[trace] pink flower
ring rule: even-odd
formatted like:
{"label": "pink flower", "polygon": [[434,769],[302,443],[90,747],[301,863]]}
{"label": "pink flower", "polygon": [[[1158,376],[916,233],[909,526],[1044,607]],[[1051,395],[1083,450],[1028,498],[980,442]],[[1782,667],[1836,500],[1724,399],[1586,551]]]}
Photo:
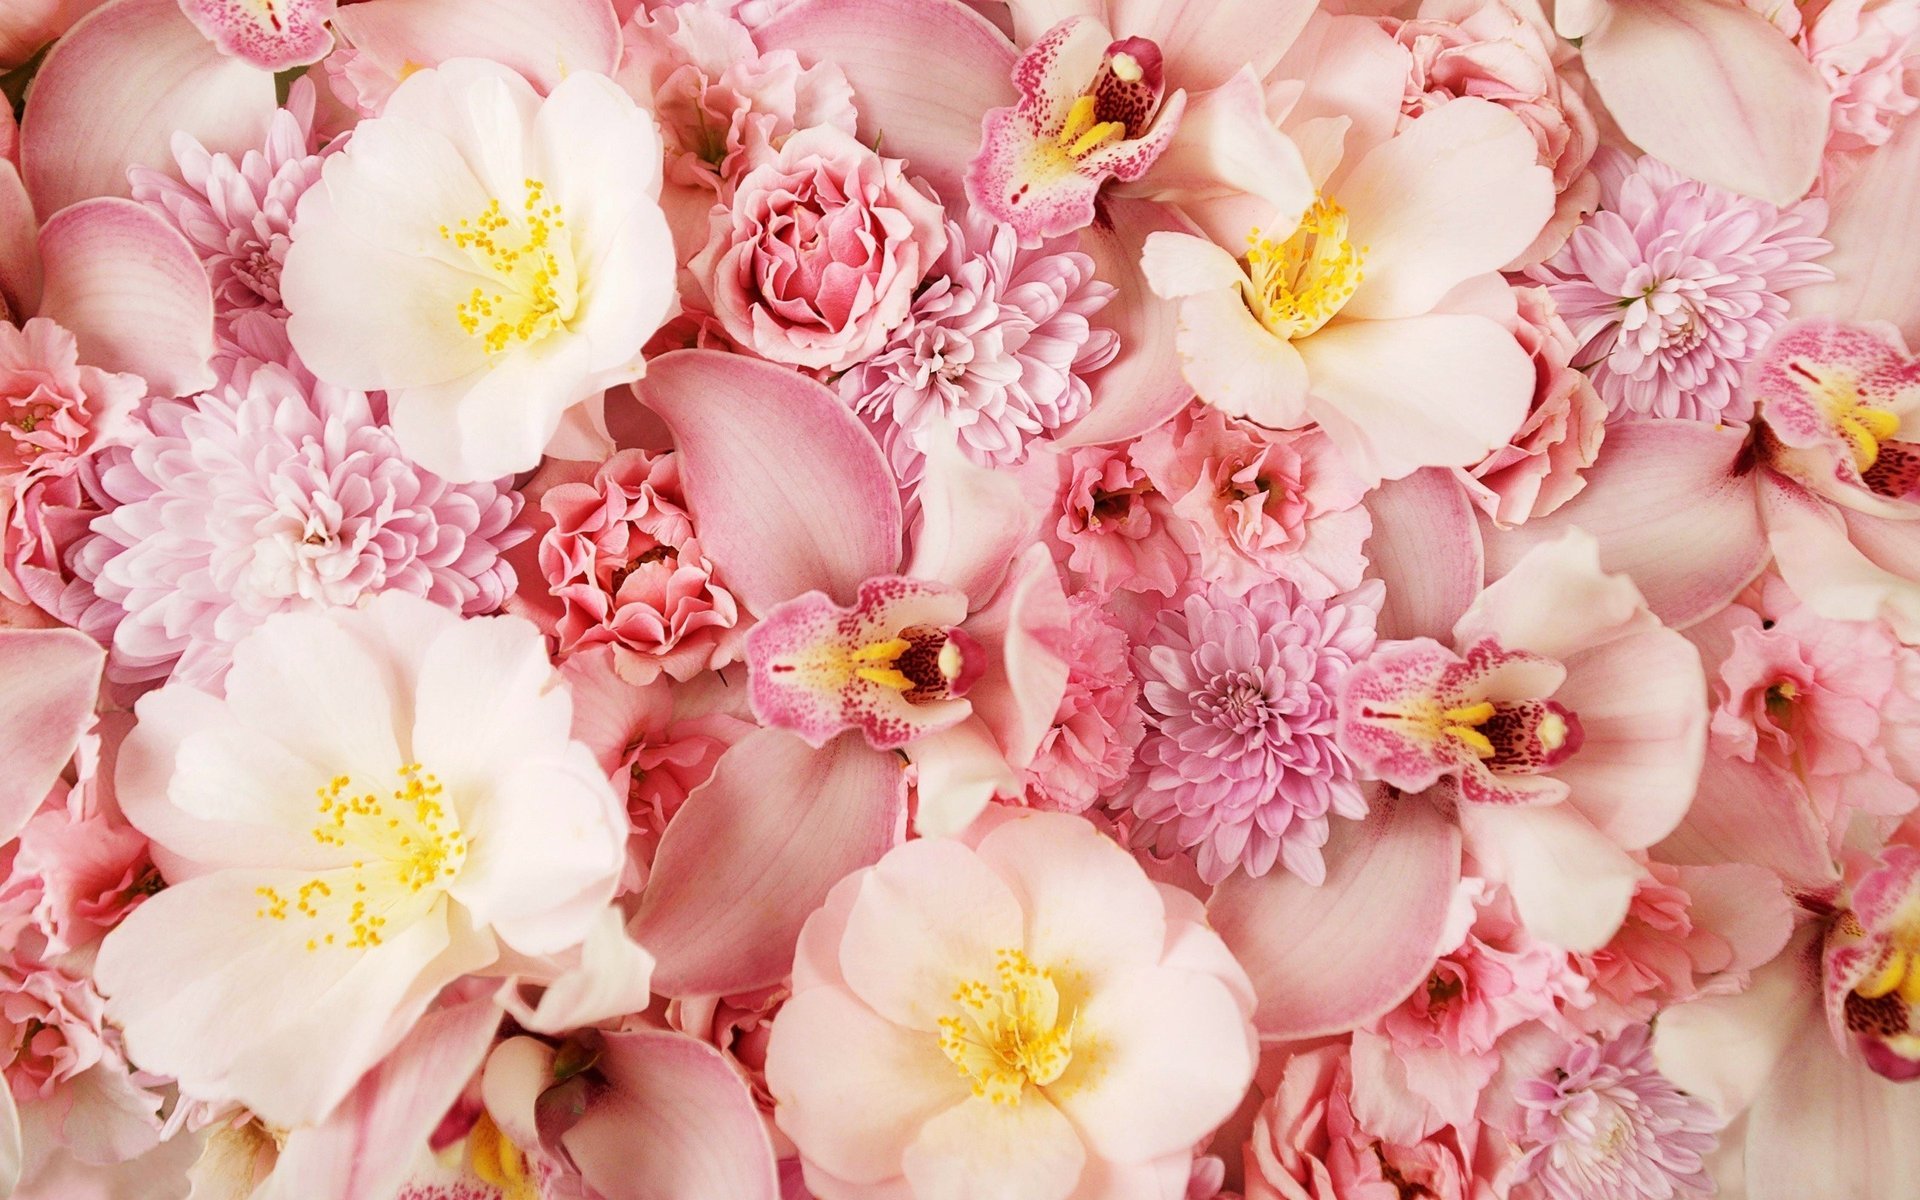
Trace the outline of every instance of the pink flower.
{"label": "pink flower", "polygon": [[1744,421],[1753,415],[1753,401],[1737,389],[1743,369],[1787,319],[1786,291],[1831,279],[1832,271],[1812,263],[1832,248],[1819,234],[1827,221],[1824,201],[1803,201],[1784,209],[1687,178],[1650,156],[1635,161],[1609,150],[1595,157],[1602,184],[1601,207],[1551,258],[1526,272],[1546,287],[1581,346],[1574,365],[1588,371],[1614,416],[1679,417],[1708,421]]}
{"label": "pink flower", "polygon": [[1909,90],[1907,77],[1920,28],[1920,10],[1909,4],[1868,0],[1836,0],[1821,7],[1797,39],[1833,95],[1828,153],[1867,150],[1887,143],[1898,120],[1920,109],[1920,96]]}
{"label": "pink flower", "polygon": [[1189,523],[1173,515],[1169,499],[1157,490],[1128,447],[1082,447],[1049,461],[1060,473],[1059,510],[1054,532],[1069,570],[1088,588],[1103,594],[1120,590],[1171,595],[1185,582],[1191,570],[1190,556],[1196,542]]}
{"label": "pink flower", "polygon": [[1601,450],[1607,409],[1587,375],[1570,364],[1579,346],[1547,289],[1536,287],[1515,287],[1512,292],[1517,304],[1516,336],[1533,359],[1536,381],[1528,416],[1508,444],[1457,475],[1481,510],[1503,529],[1552,512],[1584,488],[1583,470],[1592,465]]}
{"label": "pink flower", "polygon": [[1596,125],[1578,89],[1555,69],[1559,42],[1538,8],[1506,0],[1425,0],[1414,19],[1382,18],[1382,24],[1409,53],[1410,64],[1401,112],[1413,119],[1466,95],[1488,100],[1512,111],[1535,136],[1541,164],[1551,169],[1558,199],[1554,217],[1518,261],[1531,263],[1552,254],[1595,201],[1599,187],[1587,167],[1599,142]]}
{"label": "pink flower", "polygon": [[106,1024],[102,996],[91,982],[60,969],[10,957],[0,960],[0,1056],[11,1097],[36,1118],[35,1125],[86,1163],[115,1163],[130,1159],[152,1147],[157,1139],[161,1098],[143,1087],[125,1059],[118,1030]]}
{"label": "pink flower", "polygon": [[774,1021],[766,1071],[779,1126],[796,1143],[813,1193],[846,1197],[982,1195],[1031,1198],[1072,1196],[1083,1182],[1152,1195],[1160,1180],[1185,1185],[1197,1145],[1235,1109],[1253,1075],[1252,989],[1189,895],[1153,884],[1128,854],[1076,816],[999,811],[1003,817],[970,841],[911,840],[841,882],[805,925],[793,971],[793,993]]}
{"label": "pink flower", "polygon": [[111,676],[130,681],[167,677],[198,686],[222,677],[233,644],[275,612],[354,604],[380,591],[401,590],[471,614],[494,611],[513,587],[513,575],[499,553],[521,536],[510,529],[519,497],[495,483],[450,485],[404,458],[365,395],[306,380],[288,369],[270,365],[241,370],[225,388],[189,399],[156,401],[145,413],[145,433],[133,447],[115,452],[100,471],[100,487],[112,507],[92,524],[95,536],[76,551],[76,571],[126,615],[112,631]]}
{"label": "pink flower", "polygon": [[1362,548],[1373,526],[1361,502],[1367,483],[1352,472],[1323,433],[1262,433],[1211,408],[1196,405],[1140,439],[1132,453],[1158,491],[1172,502],[1173,512],[1193,526],[1197,540],[1200,576],[1233,592],[1245,592],[1274,577],[1290,581],[1307,600],[1321,600],[1359,586],[1367,563]]}
{"label": "pink flower", "polygon": [[707,244],[688,266],[705,290],[714,311],[731,337],[769,360],[803,367],[843,370],[878,352],[891,330],[907,318],[917,286],[946,247],[941,207],[906,179],[901,161],[882,158],[841,130],[824,126],[801,131],[739,181],[729,207],[714,209]]}
{"label": "pink flower", "polygon": [[1128,661],[1128,639],[1118,624],[1103,609],[1098,598],[1082,592],[1069,598],[1073,613],[1065,655],[1069,665],[1066,692],[1034,760],[1025,773],[1025,801],[1035,807],[1081,814],[1118,789],[1127,777],[1146,727],[1144,715],[1137,705],[1140,688]]}
{"label": "pink flower", "polygon": [[715,567],[703,550],[681,492],[678,457],[623,449],[598,467],[554,460],[528,488],[530,498],[538,497],[538,565],[552,603],[530,597],[532,615],[555,637],[560,655],[570,655],[595,646],[612,645],[620,673],[636,684],[645,684],[663,672],[680,681],[736,660],[740,654],[744,615],[734,597],[715,576]]}
{"label": "pink flower", "polygon": [[915,477],[931,440],[953,429],[966,456],[985,467],[1016,463],[1025,458],[1029,441],[1050,436],[1085,413],[1092,402],[1085,375],[1109,363],[1120,350],[1116,335],[1089,322],[1115,296],[1115,288],[1094,278],[1093,260],[1075,250],[1022,249],[1013,228],[970,214],[966,225],[948,222],[946,252],[915,299],[908,320],[896,327],[882,349],[839,379],[839,394],[858,412],[879,422],[896,470],[905,478]]}
{"label": "pink flower", "polygon": [[64,475],[74,470],[81,456],[97,447],[115,442],[130,432],[132,411],[146,394],[146,386],[137,376],[111,373],[80,363],[75,336],[49,318],[34,318],[17,327],[0,320],[0,487],[18,487],[26,475]]}
{"label": "pink flower", "polygon": [[173,148],[179,175],[136,166],[129,173],[134,198],[160,213],[185,236],[207,269],[215,304],[216,325],[222,341],[231,348],[240,335],[235,328],[263,318],[283,323],[288,315],[280,293],[280,275],[291,240],[291,231],[299,199],[319,180],[324,156],[310,152],[315,95],[311,81],[296,81],[287,106],[275,112],[262,150],[249,150],[237,160],[228,153],[211,153],[188,133],[177,134]]}
{"label": "pink flower", "polygon": [[1920,950],[1920,846],[1890,845],[1861,872],[1846,895],[1844,913],[1828,928],[1821,956],[1824,1005],[1828,1028],[1837,1042],[1855,1049],[1874,1073],[1899,1083],[1920,1080]]}
{"label": "pink flower", "polygon": [[1377,583],[1329,600],[1308,600],[1292,584],[1277,579],[1238,596],[1220,587],[1207,586],[1160,613],[1152,630],[1133,653],[1149,727],[1126,802],[1145,823],[1162,826],[1181,847],[1197,848],[1200,877],[1214,884],[1238,867],[1257,877],[1279,864],[1316,885],[1326,874],[1321,854],[1332,815],[1357,820],[1367,809],[1348,755],[1334,742],[1335,698],[1349,671],[1372,650],[1381,594]]}
{"label": "pink flower", "polygon": [[1715,1194],[1703,1160],[1715,1147],[1721,1122],[1703,1101],[1684,1093],[1655,1069],[1647,1027],[1640,1024],[1609,1040],[1571,1042],[1546,1075],[1519,1083],[1514,1097],[1526,1113],[1524,1139],[1531,1147],[1519,1163],[1516,1179],[1535,1181],[1549,1200],[1640,1200],[1651,1195],[1687,1200]]}
{"label": "pink flower", "polygon": [[54,959],[92,946],[161,885],[147,851],[147,839],[123,821],[102,811],[74,815],[62,806],[49,805],[27,823],[14,850],[10,873],[0,887],[0,927],[14,946],[29,929],[38,941],[40,957]]}

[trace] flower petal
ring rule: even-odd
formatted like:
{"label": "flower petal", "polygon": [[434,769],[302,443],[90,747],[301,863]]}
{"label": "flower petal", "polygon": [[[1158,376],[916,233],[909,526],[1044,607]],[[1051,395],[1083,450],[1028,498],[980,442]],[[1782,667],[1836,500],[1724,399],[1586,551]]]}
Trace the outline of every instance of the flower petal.
{"label": "flower petal", "polygon": [[8,731],[0,743],[0,845],[12,840],[46,798],[92,723],[105,652],[89,637],[70,629],[0,629],[0,659],[7,667],[0,675],[0,728]]}
{"label": "flower petal", "polygon": [[1872,152],[1830,199],[1829,217],[1822,234],[1834,247],[1821,261],[1834,273],[1830,280],[1794,290],[1786,295],[1794,315],[1825,314],[1852,321],[1885,320],[1897,325],[1910,342],[1920,344],[1920,240],[1911,236],[1904,221],[1889,221],[1886,215],[1920,191],[1920,122],[1902,119],[1894,128],[1892,140]]}
{"label": "flower petal", "polygon": [[1763,866],[1794,885],[1812,889],[1836,880],[1837,873],[1827,846],[1826,829],[1799,781],[1776,767],[1715,754],[1706,758],[1695,796],[1682,822],[1654,851],[1662,861],[1678,864],[1748,863]]}
{"label": "flower petal", "polygon": [[1573,953],[1589,953],[1605,945],[1623,921],[1642,868],[1575,808],[1565,803],[1538,807],[1461,805],[1459,819],[1469,852],[1489,877],[1507,884],[1522,921],[1535,937]]}
{"label": "flower petal", "polygon": [[917,1200],[987,1200],[991,1197],[1018,1196],[1023,1200],[1065,1200],[1075,1190],[1087,1152],[1071,1123],[1044,1097],[1030,1095],[1017,1105],[998,1104],[983,1097],[972,1097],[928,1121],[904,1154],[905,1176]]}
{"label": "flower petal", "polygon": [[36,238],[38,223],[31,201],[15,165],[0,160],[0,304],[16,323],[37,312],[42,289],[42,267]]}
{"label": "flower petal", "polygon": [[1141,36],[1157,42],[1164,56],[1169,88],[1204,89],[1217,87],[1244,66],[1250,66],[1257,77],[1266,77],[1299,35],[1317,7],[1309,0],[1111,0],[1109,24],[1117,36]]}
{"label": "flower petal", "polygon": [[551,91],[571,72],[612,75],[620,60],[621,47],[618,21],[609,0],[384,0],[376,5],[349,5],[335,13],[334,26],[352,46],[397,82],[411,72],[457,58],[482,58],[504,64],[528,79],[543,92]]}
{"label": "flower petal", "polygon": [[1003,586],[986,608],[971,616],[964,629],[978,640],[989,661],[988,669],[967,694],[975,712],[992,732],[1009,765],[1019,770],[1032,761],[1054,720],[1067,684],[1069,665],[1066,654],[1072,616],[1048,547],[1031,545],[1014,564]]}
{"label": "flower petal", "polygon": [[227,0],[182,0],[181,6],[191,21],[225,53],[272,72],[317,62],[333,47],[333,38],[326,25],[335,16],[335,0],[272,0],[264,4],[235,4]]}
{"label": "flower petal", "polygon": [[1444,641],[1484,585],[1484,550],[1471,499],[1450,472],[1432,467],[1381,486],[1368,494],[1364,503],[1372,516],[1372,532],[1364,546],[1373,576],[1386,581],[1385,596],[1376,628],[1381,640],[1426,637]]}

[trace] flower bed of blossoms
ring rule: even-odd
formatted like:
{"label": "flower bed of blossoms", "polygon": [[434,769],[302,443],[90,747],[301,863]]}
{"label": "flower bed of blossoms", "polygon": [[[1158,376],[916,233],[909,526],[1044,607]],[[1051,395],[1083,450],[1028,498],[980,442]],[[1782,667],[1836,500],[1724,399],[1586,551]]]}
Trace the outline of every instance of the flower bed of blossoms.
{"label": "flower bed of blossoms", "polygon": [[1920,1186],[1920,359],[1920,0],[0,0],[0,651],[0,1195],[27,1200],[1775,1200],[1911,1200]]}

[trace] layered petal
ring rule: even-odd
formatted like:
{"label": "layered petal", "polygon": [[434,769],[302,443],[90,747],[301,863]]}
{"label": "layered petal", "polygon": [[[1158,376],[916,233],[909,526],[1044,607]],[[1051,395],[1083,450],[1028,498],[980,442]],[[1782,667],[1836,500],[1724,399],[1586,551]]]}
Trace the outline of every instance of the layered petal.
{"label": "layered petal", "polygon": [[1574,953],[1589,953],[1606,944],[1625,917],[1642,868],[1570,803],[1535,807],[1462,806],[1459,819],[1467,848],[1488,875],[1506,884],[1527,930],[1542,940]]}
{"label": "layered petal", "polygon": [[1831,197],[1828,221],[1822,234],[1834,247],[1822,262],[1834,272],[1832,280],[1797,289],[1786,296],[1796,314],[1824,314],[1844,320],[1881,320],[1893,323],[1912,341],[1920,342],[1920,243],[1905,235],[1904,223],[1885,219],[1920,188],[1920,122],[1902,119],[1889,142],[1864,158],[1855,174]]}
{"label": "layered petal", "polygon": [[483,58],[506,64],[544,91],[551,91],[571,71],[612,75],[621,58],[619,22],[609,0],[384,0],[375,6],[349,5],[335,13],[334,26],[352,47],[396,83],[411,72],[457,58]]}

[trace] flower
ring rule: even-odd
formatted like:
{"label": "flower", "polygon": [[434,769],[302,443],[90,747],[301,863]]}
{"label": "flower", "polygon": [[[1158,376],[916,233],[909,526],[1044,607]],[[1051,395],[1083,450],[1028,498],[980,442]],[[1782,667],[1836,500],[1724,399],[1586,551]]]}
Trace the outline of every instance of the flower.
{"label": "flower", "polygon": [[121,759],[119,799],[130,821],[150,837],[168,884],[105,937],[94,974],[135,1062],[173,1076],[193,1099],[239,1102],[280,1126],[317,1122],[401,1038],[443,985],[512,954],[516,963],[577,948],[606,910],[620,872],[627,829],[621,803],[589,749],[570,738],[571,700],[556,683],[539,630],[516,617],[469,619],[415,597],[388,591],[360,608],[277,614],[237,645],[223,700],[176,681],[142,697]]}
{"label": "flower", "polygon": [[1036,757],[1024,774],[1026,802],[1040,808],[1081,814],[1125,782],[1146,727],[1138,702],[1140,687],[1128,662],[1128,639],[1118,623],[1102,609],[1097,597],[1083,593],[1069,597],[1072,613],[1065,656],[1069,666],[1066,690]]}
{"label": "flower", "polygon": [[[73,972],[9,955],[0,959],[0,1057],[10,1098],[32,1117],[37,1136],[69,1149],[84,1162],[115,1163],[141,1154],[156,1143],[162,1098],[142,1085],[127,1061],[118,1032],[106,1022],[101,997],[91,981]],[[41,1144],[28,1152],[36,1158],[51,1148]]]}
{"label": "flower", "polygon": [[81,364],[74,335],[49,318],[31,318],[19,327],[0,320],[0,487],[17,488],[28,475],[64,475],[73,471],[84,453],[122,439],[130,430],[132,413],[147,391],[138,376],[112,373]]}
{"label": "flower", "polygon": [[199,29],[225,53],[269,71],[279,71],[319,61],[335,44],[327,24],[335,12],[336,0],[269,0],[265,3],[237,3],[232,0],[181,0],[180,7]]}
{"label": "flower", "polygon": [[1053,528],[1067,566],[1085,586],[1103,595],[1118,590],[1172,595],[1189,577],[1191,551],[1198,545],[1190,523],[1172,514],[1170,500],[1157,490],[1135,458],[1134,447],[1083,447],[1052,457],[1046,465],[1059,472],[1059,514]]}
{"label": "flower", "polygon": [[799,132],[737,183],[730,206],[714,208],[707,244],[688,265],[730,337],[772,362],[842,371],[879,351],[889,333],[907,318],[917,286],[945,249],[947,235],[939,204],[907,181],[901,160],[884,159],[841,130],[826,125]]}
{"label": "flower", "polygon": [[1330,815],[1357,820],[1367,809],[1349,757],[1334,741],[1335,698],[1350,670],[1372,650],[1382,591],[1376,583],[1325,601],[1309,601],[1291,584],[1277,579],[1238,596],[1224,588],[1207,585],[1162,612],[1133,654],[1148,725],[1126,804],[1148,825],[1161,825],[1183,847],[1196,848],[1201,879],[1214,884],[1238,867],[1262,876],[1279,864],[1312,884],[1325,878],[1321,849],[1328,839]]}
{"label": "flower", "polygon": [[75,554],[76,572],[124,615],[112,630],[111,674],[127,681],[173,677],[192,686],[216,684],[237,641],[276,612],[353,604],[380,591],[403,590],[459,611],[493,611],[514,588],[513,572],[500,554],[524,535],[510,528],[520,498],[497,483],[450,484],[410,463],[373,413],[366,395],[306,380],[288,369],[269,365],[241,371],[221,390],[185,400],[158,400],[149,405],[138,444],[115,452],[98,477],[108,508]]}
{"label": "flower", "polygon": [[567,462],[553,462],[527,491],[539,497],[538,567],[554,605],[530,600],[531,615],[551,632],[563,656],[601,645],[612,646],[620,672],[636,684],[645,684],[663,672],[681,681],[739,658],[745,617],[734,597],[717,578],[685,508],[677,457],[624,449],[597,467]]}
{"label": "flower", "polygon": [[1604,438],[1606,407],[1586,375],[1570,366],[1578,345],[1545,288],[1517,287],[1512,290],[1517,306],[1516,336],[1532,358],[1537,379],[1527,418],[1508,443],[1477,463],[1455,474],[1481,509],[1503,529],[1552,512],[1584,488],[1582,472],[1596,460]]}
{"label": "flower", "polygon": [[1597,197],[1598,186],[1587,167],[1599,142],[1596,124],[1576,85],[1555,70],[1558,40],[1539,10],[1505,0],[1424,0],[1413,19],[1382,18],[1382,24],[1409,53],[1410,63],[1401,109],[1405,118],[1415,119],[1466,95],[1488,100],[1513,112],[1535,136],[1540,164],[1551,169],[1557,198],[1555,214],[1534,244],[1520,256],[1522,262],[1538,261],[1556,250]]}
{"label": "flower", "polygon": [[1920,109],[1920,96],[1909,90],[1906,76],[1920,31],[1920,11],[1909,5],[1858,0],[1836,0],[1821,7],[1796,38],[1832,94],[1831,123],[1827,153],[1868,150],[1887,143],[1900,119]]}
{"label": "flower", "polygon": [[1251,1079],[1255,1056],[1251,988],[1190,897],[1155,886],[1130,855],[1078,818],[1056,813],[1007,814],[974,841],[910,840],[839,884],[803,929],[791,996],[774,1021],[765,1070],[779,1128],[795,1143],[814,1194],[845,1196],[990,1194],[1023,1200],[1066,1197],[1084,1180],[1137,1190],[1170,1178],[1185,1183],[1196,1145],[1234,1110]]}
{"label": "flower", "polygon": [[185,237],[205,266],[213,291],[217,331],[230,349],[240,336],[235,328],[267,316],[280,323],[288,316],[279,287],[299,201],[320,178],[324,157],[310,152],[315,96],[312,83],[304,79],[295,82],[287,107],[275,111],[263,147],[246,151],[238,160],[226,153],[211,153],[187,132],[177,135],[172,147],[180,176],[136,165],[128,172],[134,198],[163,215]]}
{"label": "flower", "polygon": [[1827,221],[1824,201],[1802,201],[1784,209],[1688,178],[1655,159],[1606,151],[1595,158],[1602,184],[1601,206],[1550,259],[1527,270],[1528,277],[1545,286],[1581,347],[1573,364],[1589,373],[1614,417],[1681,417],[1712,422],[1741,422],[1753,416],[1753,400],[1738,389],[1743,369],[1787,319],[1786,291],[1833,278],[1831,270],[1813,263],[1832,248],[1819,234]]}
{"label": "flower", "polygon": [[1838,1044],[1850,1043],[1873,1073],[1896,1082],[1920,1081],[1920,954],[1915,948],[1920,945],[1920,846],[1892,845],[1885,848],[1852,883],[1838,918],[1828,927],[1821,955],[1822,993],[1828,1029]]}
{"label": "flower", "polygon": [[1705,1197],[1715,1192],[1703,1161],[1716,1145],[1720,1122],[1704,1102],[1682,1092],[1654,1068],[1647,1026],[1633,1026],[1612,1040],[1571,1042],[1546,1075],[1519,1083],[1514,1098],[1525,1111],[1525,1141],[1533,1145],[1518,1164],[1517,1179],[1536,1181],[1550,1200],[1637,1200],[1646,1196]]}
{"label": "flower", "polygon": [[568,408],[641,375],[640,350],[674,308],[671,237],[658,204],[662,149],[652,117],[609,79],[582,70],[569,75],[543,100],[519,74],[490,61],[458,59],[408,76],[378,117],[360,122],[345,150],[328,158],[320,183],[303,196],[281,283],[293,346],[316,375],[341,387],[388,391],[396,437],[411,458],[453,482],[472,482],[534,467]]}
{"label": "flower", "polygon": [[1118,336],[1089,322],[1115,296],[1115,288],[1094,278],[1093,260],[1076,250],[1022,249],[1013,228],[970,214],[966,226],[948,222],[946,252],[915,299],[909,315],[878,352],[840,377],[839,393],[857,412],[881,422],[897,473],[912,478],[932,439],[954,429],[963,453],[984,467],[1020,463],[1031,440],[1050,436],[1085,413],[1092,402],[1085,375],[1109,363],[1119,351]]}

